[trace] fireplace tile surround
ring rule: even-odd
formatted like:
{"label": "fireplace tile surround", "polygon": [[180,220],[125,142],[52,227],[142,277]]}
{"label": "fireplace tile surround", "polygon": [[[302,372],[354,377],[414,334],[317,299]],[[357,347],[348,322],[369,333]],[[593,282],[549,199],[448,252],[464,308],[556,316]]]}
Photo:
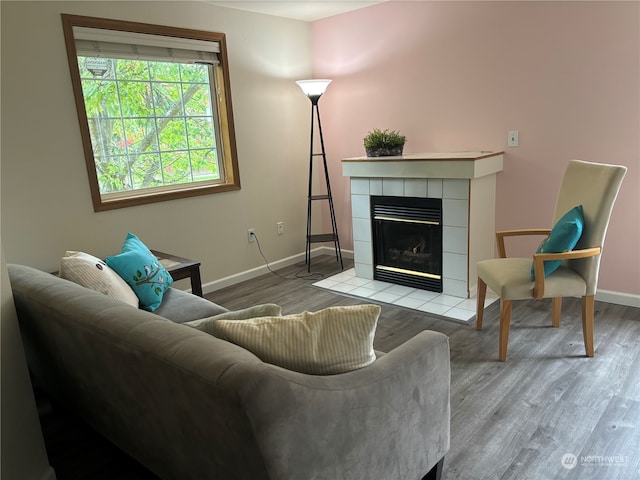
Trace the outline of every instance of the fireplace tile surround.
{"label": "fireplace tile surround", "polygon": [[460,297],[467,297],[467,259],[468,215],[467,209],[468,201],[468,181],[463,179],[403,179],[389,178],[383,179],[351,178],[352,215],[354,242],[354,267],[357,278],[373,279],[373,252],[370,206],[370,195],[386,196],[438,198],[443,199],[443,293]]}
{"label": "fireplace tile surround", "polygon": [[349,158],[342,161],[343,175],[350,177],[355,277],[373,281],[373,248],[370,203],[371,195],[403,197],[442,198],[443,233],[442,272],[444,295],[468,299],[475,288],[476,275],[475,266],[478,260],[494,257],[495,213],[495,175],[502,170],[503,152],[413,153],[397,157],[365,157]]}

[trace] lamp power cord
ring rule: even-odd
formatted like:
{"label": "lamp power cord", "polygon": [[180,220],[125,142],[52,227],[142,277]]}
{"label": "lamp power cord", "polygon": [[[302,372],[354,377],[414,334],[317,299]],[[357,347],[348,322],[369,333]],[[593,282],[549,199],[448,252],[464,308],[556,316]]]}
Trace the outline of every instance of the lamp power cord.
{"label": "lamp power cord", "polygon": [[320,280],[325,278],[324,274],[320,273],[305,273],[302,271],[298,272],[293,276],[284,276],[280,274],[276,271],[271,268],[270,264],[263,251],[258,236],[255,232],[251,232],[251,236],[255,239],[258,250],[263,260],[268,271],[279,278],[284,279],[315,279]]}

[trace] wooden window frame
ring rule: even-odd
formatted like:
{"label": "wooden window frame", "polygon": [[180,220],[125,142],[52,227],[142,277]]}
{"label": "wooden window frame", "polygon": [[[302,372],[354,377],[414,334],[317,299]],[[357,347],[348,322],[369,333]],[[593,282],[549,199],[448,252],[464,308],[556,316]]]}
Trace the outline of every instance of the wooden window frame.
{"label": "wooden window frame", "polygon": [[[76,107],[81,134],[94,211],[103,211],[127,207],[241,189],[236,145],[225,33],[221,33],[134,22],[65,14],[61,14],[66,47]],[[87,115],[85,107],[73,30],[74,26],[165,36],[215,42],[219,44],[219,68],[214,69],[218,90],[214,99],[217,103],[218,120],[220,124],[221,138],[217,140],[217,147],[223,151],[222,161],[225,177],[223,181],[216,184],[200,185],[187,183],[178,185],[174,188],[161,187],[140,191],[132,190],[130,195],[125,198],[105,199],[100,191]]]}

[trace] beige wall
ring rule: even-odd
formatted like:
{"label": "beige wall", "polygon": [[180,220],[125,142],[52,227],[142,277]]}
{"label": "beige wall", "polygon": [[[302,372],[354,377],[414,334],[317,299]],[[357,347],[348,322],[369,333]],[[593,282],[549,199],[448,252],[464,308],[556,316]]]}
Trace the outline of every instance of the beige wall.
{"label": "beige wall", "polygon": [[[118,253],[127,231],[135,233],[150,247],[201,260],[204,284],[264,264],[255,245],[247,242],[247,228],[254,228],[269,260],[282,259],[304,251],[308,149],[309,102],[300,91],[294,80],[311,77],[309,23],[212,6],[197,2],[90,2],[2,2],[1,7],[2,61],[2,238],[8,263],[23,263],[50,271],[57,270],[59,259],[67,249],[82,250],[101,256]],[[227,35],[232,95],[242,189],[237,191],[98,213],[93,212],[63,38],[60,13],[77,14],[223,32]],[[285,235],[277,236],[277,221],[285,222]]]}
{"label": "beige wall", "polygon": [[[633,295],[637,304],[640,299],[640,2],[462,2],[392,1],[312,23],[312,40],[315,76],[334,79],[320,103],[331,169],[336,182],[332,184],[343,244],[350,248],[350,210],[348,178],[341,178],[341,158],[364,155],[362,139],[371,128],[398,129],[407,136],[406,153],[472,150],[505,150],[505,170],[497,176],[497,228],[549,227],[561,176],[570,158],[626,165],[629,169],[613,213],[602,260],[599,289]],[[534,243],[514,245],[511,254],[531,256],[540,239]],[[507,148],[507,131],[520,131],[520,148]]]}

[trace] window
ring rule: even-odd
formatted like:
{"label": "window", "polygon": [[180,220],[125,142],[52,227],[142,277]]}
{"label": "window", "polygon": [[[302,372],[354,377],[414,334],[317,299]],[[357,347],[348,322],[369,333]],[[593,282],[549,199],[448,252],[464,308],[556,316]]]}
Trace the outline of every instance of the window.
{"label": "window", "polygon": [[233,124],[225,39],[225,34],[62,14],[62,20],[94,209],[98,211],[236,189],[240,188]]}

